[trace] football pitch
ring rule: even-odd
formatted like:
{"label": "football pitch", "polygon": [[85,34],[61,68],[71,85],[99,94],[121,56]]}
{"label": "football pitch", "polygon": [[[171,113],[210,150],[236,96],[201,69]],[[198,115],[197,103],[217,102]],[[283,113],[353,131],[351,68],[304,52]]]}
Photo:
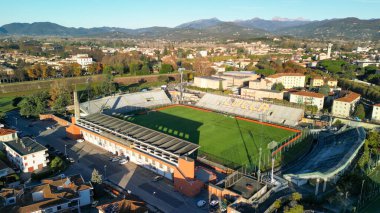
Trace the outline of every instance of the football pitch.
{"label": "football pitch", "polygon": [[259,159],[259,149],[262,149],[261,165],[264,167],[271,162],[269,160],[271,152],[268,148],[268,143],[275,141],[279,143],[296,133],[289,130],[283,129],[248,121],[238,119],[234,117],[212,112],[208,112],[183,106],[173,106],[141,115],[136,115],[128,118],[128,121],[186,140],[200,145],[200,151],[208,154],[217,158],[220,164],[224,164],[228,162],[243,166],[257,166]]}

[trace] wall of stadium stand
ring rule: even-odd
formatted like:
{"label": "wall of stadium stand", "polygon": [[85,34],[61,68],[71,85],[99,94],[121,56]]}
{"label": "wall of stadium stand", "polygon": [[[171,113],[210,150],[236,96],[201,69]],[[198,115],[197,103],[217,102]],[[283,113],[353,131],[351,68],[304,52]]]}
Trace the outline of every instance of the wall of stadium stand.
{"label": "wall of stadium stand", "polygon": [[136,149],[132,146],[127,146],[117,141],[101,135],[93,131],[91,131],[76,124],[74,116],[72,119],[72,124],[66,128],[67,136],[74,139],[83,137],[87,141],[117,155],[129,157],[130,161],[165,177],[173,181],[174,188],[186,196],[194,196],[198,194],[204,186],[204,183],[195,178],[195,163],[192,158],[181,155],[176,163],[169,162],[149,154]]}

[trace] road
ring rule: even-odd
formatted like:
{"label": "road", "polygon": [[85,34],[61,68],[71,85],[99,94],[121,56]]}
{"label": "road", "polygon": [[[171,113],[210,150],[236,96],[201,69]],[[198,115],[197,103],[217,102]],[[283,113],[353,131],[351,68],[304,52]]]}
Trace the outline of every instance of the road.
{"label": "road", "polygon": [[[7,114],[6,123],[20,131],[22,135],[33,135],[38,142],[44,145],[48,144],[63,153],[66,153],[76,161],[67,170],[63,172],[66,175],[81,174],[85,180],[90,180],[93,169],[97,169],[102,174],[109,180],[128,190],[150,204],[165,212],[207,212],[207,206],[201,209],[196,206],[197,201],[201,199],[207,200],[208,195],[205,191],[195,198],[190,198],[182,195],[174,190],[171,180],[164,180],[157,182],[152,181],[156,175],[152,172],[142,167],[136,165],[130,162],[124,165],[120,165],[116,162],[108,161],[111,154],[97,146],[86,142],[79,143],[66,137],[65,128],[56,125],[54,121],[43,121],[26,119],[19,116],[18,112],[12,111]],[[46,128],[54,126],[49,130]]]}

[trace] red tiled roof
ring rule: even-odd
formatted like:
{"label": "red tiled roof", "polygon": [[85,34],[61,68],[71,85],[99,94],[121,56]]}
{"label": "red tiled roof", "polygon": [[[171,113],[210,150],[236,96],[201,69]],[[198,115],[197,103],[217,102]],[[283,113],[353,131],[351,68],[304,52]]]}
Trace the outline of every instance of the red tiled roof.
{"label": "red tiled roof", "polygon": [[8,129],[0,128],[0,136],[6,135],[14,133],[16,133],[16,130],[10,129]]}
{"label": "red tiled roof", "polygon": [[355,92],[350,92],[350,93],[341,98],[337,99],[336,100],[336,101],[347,102],[351,102],[355,100],[360,97],[360,94],[354,93]]}
{"label": "red tiled roof", "polygon": [[324,98],[324,95],[319,93],[310,92],[304,91],[300,91],[298,92],[292,93],[293,96],[293,94],[295,95],[304,96],[318,98]]}
{"label": "red tiled roof", "polygon": [[271,75],[266,78],[277,78],[285,76],[305,76],[304,74],[298,73],[278,73]]}

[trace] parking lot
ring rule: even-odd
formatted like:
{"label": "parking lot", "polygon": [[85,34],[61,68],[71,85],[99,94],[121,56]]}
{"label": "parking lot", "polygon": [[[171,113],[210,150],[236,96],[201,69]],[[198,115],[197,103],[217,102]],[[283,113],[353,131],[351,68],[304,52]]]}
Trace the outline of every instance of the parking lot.
{"label": "parking lot", "polygon": [[197,201],[201,199],[207,200],[208,194],[205,192],[195,198],[186,197],[175,191],[170,180],[163,179],[158,181],[154,181],[156,174],[146,169],[136,165],[130,162],[120,165],[118,161],[114,162],[109,161],[112,154],[94,145],[87,142],[83,142],[79,143],[66,137],[65,128],[56,125],[54,121],[43,121],[26,119],[21,117],[14,111],[8,113],[7,124],[16,128],[23,136],[27,135],[35,138],[39,142],[44,145],[48,145],[61,152],[66,154],[76,162],[72,163],[67,170],[63,172],[66,176],[81,173],[85,180],[90,180],[93,169],[97,169],[106,179],[114,183],[138,196],[149,204],[165,212],[207,212],[207,205],[201,209],[196,206]]}

